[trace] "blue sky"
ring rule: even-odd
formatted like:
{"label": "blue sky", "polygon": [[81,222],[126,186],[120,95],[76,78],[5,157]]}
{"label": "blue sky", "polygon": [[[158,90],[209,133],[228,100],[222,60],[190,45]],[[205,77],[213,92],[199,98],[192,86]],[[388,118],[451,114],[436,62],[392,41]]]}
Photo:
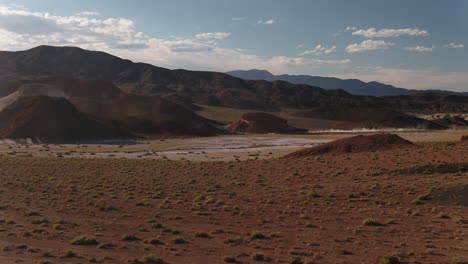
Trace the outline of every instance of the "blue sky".
{"label": "blue sky", "polygon": [[410,89],[446,89],[468,92],[468,1],[446,1],[414,0],[410,1],[338,0],[309,1],[303,0],[231,0],[169,0],[165,1],[151,0],[128,1],[116,0],[82,1],[60,0],[24,0],[10,1],[0,0],[0,50],[18,50],[27,49],[41,44],[78,46],[89,49],[106,51],[118,56],[170,68],[223,71],[255,68],[268,70],[276,74],[302,74],[361,79],[365,81],[378,81]]}

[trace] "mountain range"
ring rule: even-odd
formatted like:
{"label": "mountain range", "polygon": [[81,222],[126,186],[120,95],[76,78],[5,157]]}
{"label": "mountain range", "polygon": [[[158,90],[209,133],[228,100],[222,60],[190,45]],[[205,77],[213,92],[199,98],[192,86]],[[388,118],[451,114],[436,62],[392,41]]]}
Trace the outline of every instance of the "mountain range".
{"label": "mountain range", "polygon": [[[329,90],[314,86],[303,84],[295,84],[283,81],[247,80],[218,72],[179,70],[172,70],[143,63],[137,63],[102,52],[91,51],[75,47],[39,46],[28,50],[12,52],[0,51],[0,94],[15,92],[9,84],[14,83],[25,76],[30,79],[36,76],[50,76],[40,78],[68,78],[97,82],[106,82],[108,93],[116,93],[113,86],[118,87],[121,92],[145,95],[157,95],[192,108],[194,104],[219,106],[242,109],[270,110],[278,110],[286,108],[303,109],[329,105],[384,107],[403,112],[427,114],[448,112],[453,113],[468,112],[468,97],[452,94],[445,94],[422,92],[409,95],[404,95],[380,97],[354,95],[342,89]],[[89,94],[94,89],[87,89]]]}
{"label": "mountain range", "polygon": [[391,95],[410,95],[422,92],[429,92],[462,95],[468,96],[468,92],[456,92],[441,90],[415,90],[400,88],[374,81],[370,82],[365,82],[355,79],[341,79],[333,77],[325,77],[305,75],[291,75],[287,74],[275,75],[265,70],[251,69],[253,70],[240,70],[225,72],[228,74],[235,77],[251,80],[284,81],[295,84],[305,84],[320,87],[324,89],[342,89],[354,95],[384,96]]}
{"label": "mountain range", "polygon": [[[468,97],[459,94],[420,92],[408,95],[377,96],[354,95],[342,89],[331,90],[305,84],[295,84],[284,81],[251,80],[234,77],[226,73],[204,71],[172,70],[144,63],[137,63],[102,52],[70,47],[39,46],[28,50],[12,52],[0,51],[0,137],[21,137],[40,138],[40,142],[53,141],[77,141],[85,137],[89,139],[107,139],[125,136],[146,137],[150,135],[177,136],[207,136],[228,133],[224,125],[199,115],[197,111],[214,106],[246,112],[250,110],[278,113],[288,112],[290,120],[306,120],[305,126],[296,126],[299,130],[319,127],[325,129],[384,128],[389,127],[443,129],[451,125],[452,120],[444,120],[443,125],[435,119],[430,121],[419,118],[413,114],[468,113]],[[286,120],[270,116],[264,127],[284,128]],[[255,114],[256,120],[260,123],[266,115]],[[241,116],[239,126],[245,126]],[[79,134],[73,135],[74,129]],[[211,119],[217,120],[215,115]]]}

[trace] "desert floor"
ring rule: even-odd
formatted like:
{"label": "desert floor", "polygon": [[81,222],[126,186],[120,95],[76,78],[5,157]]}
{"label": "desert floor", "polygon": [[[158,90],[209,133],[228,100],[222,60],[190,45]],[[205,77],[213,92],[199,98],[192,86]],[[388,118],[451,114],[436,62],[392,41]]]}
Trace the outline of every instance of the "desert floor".
{"label": "desert floor", "polygon": [[[117,144],[43,145],[0,144],[0,263],[164,263],[263,263],[377,263],[385,256],[394,256],[407,263],[461,263],[468,261],[468,211],[466,207],[452,203],[443,204],[424,198],[433,191],[468,184],[468,172],[461,168],[468,165],[468,146],[455,143],[465,131],[406,131],[397,134],[416,143],[417,147],[384,151],[338,155],[331,154],[297,159],[283,159],[283,155],[305,146],[351,135],[344,133],[298,136],[260,135],[189,139],[170,139],[145,141],[130,145]],[[89,237],[78,242],[90,245],[73,245],[72,240],[83,235]],[[245,150],[225,151],[239,145],[243,141]],[[122,152],[139,152],[131,155]]]}
{"label": "desert floor", "polygon": [[228,161],[277,158],[301,149],[318,145],[334,140],[359,134],[371,134],[380,132],[397,134],[402,137],[415,143],[442,142],[453,142],[459,140],[462,135],[468,134],[468,130],[417,131],[419,130],[387,131],[371,131],[339,131],[292,135],[267,134],[251,135],[231,135],[212,137],[163,139],[128,141],[112,141],[92,142],[88,144],[19,144],[9,141],[0,141],[0,155],[5,156],[65,157],[87,157],[93,158],[100,157],[115,158],[181,160],[202,161]]}

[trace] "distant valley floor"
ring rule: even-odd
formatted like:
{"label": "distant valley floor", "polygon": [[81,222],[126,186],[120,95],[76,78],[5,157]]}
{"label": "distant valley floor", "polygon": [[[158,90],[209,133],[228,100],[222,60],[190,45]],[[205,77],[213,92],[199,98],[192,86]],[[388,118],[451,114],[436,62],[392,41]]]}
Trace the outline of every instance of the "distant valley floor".
{"label": "distant valley floor", "polygon": [[[208,161],[225,161],[259,159],[268,159],[282,156],[301,149],[318,145],[337,139],[360,134],[371,134],[379,131],[368,130],[370,131],[344,131],[326,132],[301,135],[258,134],[250,135],[236,135],[194,138],[160,139],[122,142],[112,142],[108,144],[101,142],[97,144],[30,144],[0,143],[0,155],[5,156],[65,157],[108,158],[164,159],[177,160]],[[462,135],[468,134],[468,130],[424,130],[393,131],[387,130],[386,133],[395,133],[404,138],[416,143],[441,142],[454,142],[459,140]]]}

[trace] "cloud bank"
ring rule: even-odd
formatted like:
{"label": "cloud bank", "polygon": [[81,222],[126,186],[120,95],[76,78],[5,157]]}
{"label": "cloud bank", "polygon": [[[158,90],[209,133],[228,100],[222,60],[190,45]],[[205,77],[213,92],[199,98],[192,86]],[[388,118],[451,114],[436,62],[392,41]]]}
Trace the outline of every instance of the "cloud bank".
{"label": "cloud bank", "polygon": [[360,43],[352,44],[349,45],[344,49],[349,53],[364,52],[378,50],[385,50],[389,48],[390,47],[395,45],[395,43],[382,41],[367,40]]}
{"label": "cloud bank", "polygon": [[[368,38],[372,38],[393,37],[398,37],[403,35],[414,36],[425,36],[429,35],[429,32],[425,30],[420,30],[415,28],[397,29],[383,29],[377,30],[374,28],[370,28],[366,30],[362,29],[353,32],[352,34],[362,36]],[[347,30],[356,30],[356,28],[352,27],[348,27]]]}
{"label": "cloud bank", "polygon": [[[332,67],[349,63],[350,59],[336,60],[318,60],[294,57],[280,56],[265,58],[246,53],[246,50],[237,48],[229,49],[222,48],[216,45],[216,41],[225,39],[231,35],[225,32],[210,32],[197,34],[194,38],[175,37],[168,39],[159,38],[137,31],[135,24],[132,20],[121,18],[98,19],[87,14],[68,16],[57,16],[46,13],[34,12],[7,6],[0,6],[0,50],[24,50],[40,45],[77,46],[87,49],[103,51],[136,61],[149,63],[163,67],[221,71],[258,68],[266,69],[276,73],[302,71],[308,71],[321,67]],[[266,20],[263,24],[274,24],[276,20]]]}
{"label": "cloud bank", "polygon": [[213,33],[204,33],[198,34],[197,33],[196,38],[203,39],[213,39],[222,40],[231,35],[231,33],[217,32]]}
{"label": "cloud bank", "polygon": [[444,48],[456,48],[454,49],[464,48],[464,45],[462,44],[451,43],[444,45]]}
{"label": "cloud bank", "polygon": [[260,20],[256,22],[259,24],[267,24],[265,25],[275,24],[279,22],[273,19],[269,19],[271,20]]}
{"label": "cloud bank", "polygon": [[428,47],[422,46],[416,46],[412,47],[405,47],[401,49],[408,51],[425,52],[432,52],[435,48],[435,46]]}
{"label": "cloud bank", "polygon": [[320,44],[317,44],[314,49],[310,50],[307,50],[301,53],[300,55],[315,54],[315,55],[328,54],[332,53],[336,51],[336,46],[331,46],[333,47],[327,48],[325,47]]}
{"label": "cloud bank", "polygon": [[97,16],[101,14],[99,12],[91,11],[81,11],[83,12],[79,12],[74,15],[81,16]]}

